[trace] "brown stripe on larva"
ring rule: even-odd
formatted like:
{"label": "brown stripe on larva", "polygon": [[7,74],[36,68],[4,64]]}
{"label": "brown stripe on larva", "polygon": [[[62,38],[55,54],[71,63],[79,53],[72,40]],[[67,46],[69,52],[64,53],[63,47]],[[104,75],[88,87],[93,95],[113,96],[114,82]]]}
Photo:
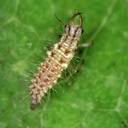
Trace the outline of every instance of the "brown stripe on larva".
{"label": "brown stripe on larva", "polygon": [[[77,48],[77,44],[79,40],[82,33],[82,18],[81,13],[78,12],[71,17],[69,24],[65,27],[65,31],[66,31],[61,38],[59,42],[60,43],[55,44],[53,48],[49,51],[47,52],[48,56],[45,60],[41,65],[38,71],[35,75],[34,79],[32,81],[32,85],[30,86],[31,92],[30,91],[31,101],[31,106],[29,106],[33,109],[36,105],[41,102],[41,99],[49,89],[51,89],[53,86],[61,76],[62,72],[62,71],[66,69],[70,63],[71,59],[73,58],[75,49]],[[80,19],[80,24],[74,24],[74,18],[78,16]]]}
{"label": "brown stripe on larva", "polygon": [[68,35],[70,36],[70,34],[71,26],[69,25]]}

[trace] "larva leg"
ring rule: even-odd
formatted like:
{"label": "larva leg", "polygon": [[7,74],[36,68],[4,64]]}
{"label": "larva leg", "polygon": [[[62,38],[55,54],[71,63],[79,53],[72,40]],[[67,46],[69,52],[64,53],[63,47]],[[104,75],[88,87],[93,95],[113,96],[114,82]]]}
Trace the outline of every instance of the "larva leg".
{"label": "larva leg", "polygon": [[83,64],[84,64],[84,60],[82,60],[80,64],[79,64],[77,68],[75,68],[71,65],[69,65],[69,68],[75,73],[79,73]]}
{"label": "larva leg", "polygon": [[69,65],[69,69],[71,69],[74,73],[78,73],[79,71],[80,70],[76,69],[71,65]]}
{"label": "larva leg", "polygon": [[78,48],[89,47],[93,45],[93,43],[85,43],[81,44],[78,44]]}
{"label": "larva leg", "polygon": [[52,44],[51,46],[46,46],[46,48],[45,46],[46,50],[51,51],[54,47]]}
{"label": "larva leg", "polygon": [[62,36],[62,34],[58,34],[57,37],[58,40],[60,40]]}

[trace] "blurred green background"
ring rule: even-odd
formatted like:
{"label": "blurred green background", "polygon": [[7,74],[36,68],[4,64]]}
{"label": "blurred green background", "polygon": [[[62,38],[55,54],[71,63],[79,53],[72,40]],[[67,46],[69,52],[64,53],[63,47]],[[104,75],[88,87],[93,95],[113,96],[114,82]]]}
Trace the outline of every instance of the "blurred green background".
{"label": "blurred green background", "polygon": [[[69,0],[6,0],[1,0],[0,3],[0,128],[76,128],[128,128],[128,8],[128,0],[75,0],[77,1]],[[82,14],[84,18],[84,25],[83,23],[84,33],[82,36],[81,42],[92,42],[94,43],[93,47],[83,49],[82,52],[78,52],[76,55],[87,62],[83,64],[79,74],[72,73],[73,78],[71,77],[66,77],[51,91],[50,91],[46,97],[45,103],[40,104],[38,108],[33,112],[29,107],[29,89],[30,81],[37,70],[38,65],[46,58],[46,50],[43,48],[57,42],[56,35],[63,33],[63,29],[61,25],[54,16],[54,12],[64,23],[68,23],[69,19],[74,13],[76,9],[83,13]]]}

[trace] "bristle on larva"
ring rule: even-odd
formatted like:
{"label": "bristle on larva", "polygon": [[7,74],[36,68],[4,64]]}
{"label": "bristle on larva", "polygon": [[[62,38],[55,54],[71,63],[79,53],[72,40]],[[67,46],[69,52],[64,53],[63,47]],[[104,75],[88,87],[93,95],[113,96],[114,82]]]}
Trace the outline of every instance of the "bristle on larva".
{"label": "bristle on larva", "polygon": [[[35,74],[35,78],[32,81],[32,85],[30,86],[31,92],[30,91],[31,101],[31,106],[29,106],[33,109],[36,105],[41,102],[41,98],[47,93],[48,89],[51,89],[61,75],[62,71],[66,69],[69,66],[70,62],[74,55],[74,53],[77,48],[77,44],[83,31],[82,28],[82,18],[81,13],[77,12],[79,13],[74,14],[70,20],[69,24],[66,25],[65,30],[66,31],[63,35],[58,43],[54,45],[54,46],[51,51],[47,51],[48,57],[41,65],[39,69],[37,74]],[[80,20],[80,24],[75,24],[74,21],[74,19],[78,16]]]}

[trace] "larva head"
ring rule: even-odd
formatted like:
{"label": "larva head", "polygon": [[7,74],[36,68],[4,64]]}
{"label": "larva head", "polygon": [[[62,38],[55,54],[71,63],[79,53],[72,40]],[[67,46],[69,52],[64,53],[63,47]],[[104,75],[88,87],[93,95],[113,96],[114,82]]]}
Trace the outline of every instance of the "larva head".
{"label": "larva head", "polygon": [[[83,20],[81,14],[82,13],[77,12],[79,13],[74,14],[70,20],[69,24],[66,25],[65,28],[67,34],[73,37],[80,37],[81,36],[83,32],[82,25]],[[80,22],[80,24],[76,24],[75,25],[74,20],[77,16],[79,16]]]}

